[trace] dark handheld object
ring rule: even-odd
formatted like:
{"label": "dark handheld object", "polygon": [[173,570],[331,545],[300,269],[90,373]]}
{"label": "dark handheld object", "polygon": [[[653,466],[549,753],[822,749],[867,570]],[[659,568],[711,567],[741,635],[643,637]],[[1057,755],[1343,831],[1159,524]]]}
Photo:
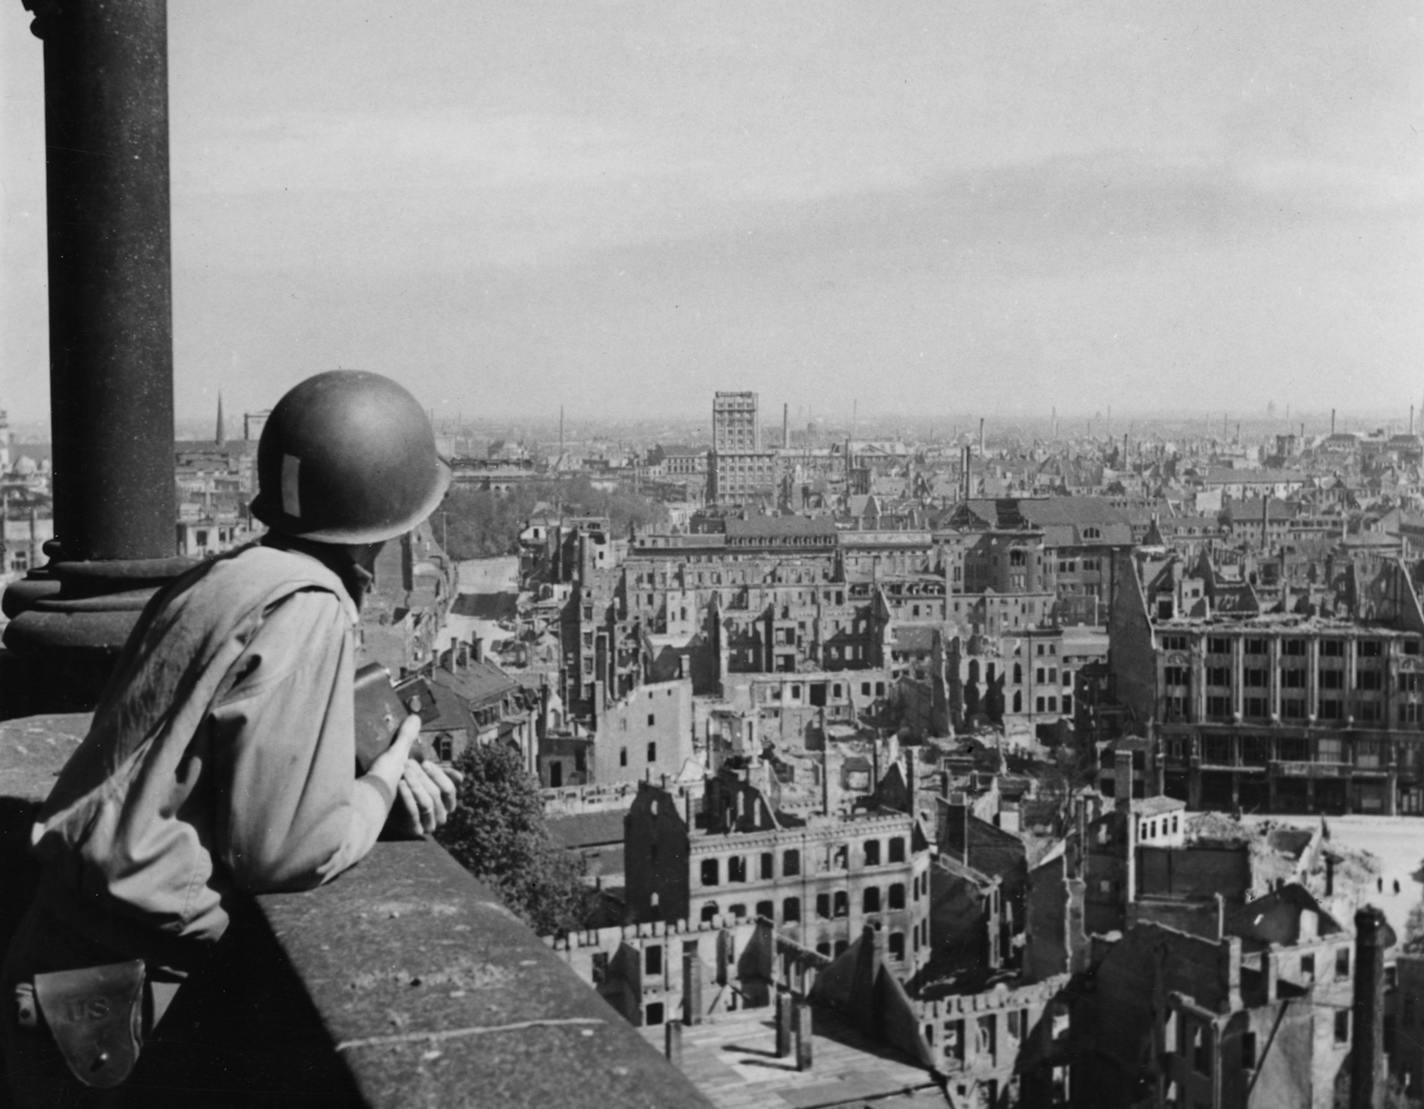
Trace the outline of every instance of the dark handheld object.
{"label": "dark handheld object", "polygon": [[[387,667],[373,661],[358,669],[355,675],[355,737],[357,774],[364,774],[377,757],[389,748],[402,721],[411,714],[419,715],[428,724],[438,716],[434,695],[429,683],[422,675],[413,675],[395,683]],[[418,740],[412,750],[412,757],[423,762],[425,753]]]}

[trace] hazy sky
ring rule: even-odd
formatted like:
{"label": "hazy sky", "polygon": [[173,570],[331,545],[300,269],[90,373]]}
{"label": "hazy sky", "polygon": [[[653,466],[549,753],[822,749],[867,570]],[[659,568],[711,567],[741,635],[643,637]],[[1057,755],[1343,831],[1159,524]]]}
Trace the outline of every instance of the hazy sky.
{"label": "hazy sky", "polygon": [[[661,414],[707,412],[715,388],[756,388],[774,420],[783,401],[828,413],[901,409],[941,412],[1227,408],[1244,414],[1278,404],[1406,409],[1424,394],[1424,38],[1418,3],[1204,0],[1181,3],[870,2],[556,3],[169,0],[176,393],[179,415],[211,413],[220,387],[229,413],[270,405],[294,380],[337,364],[382,370],[407,383],[425,403],[449,414],[594,413],[630,406]],[[0,185],[3,189],[0,405],[22,420],[47,413],[41,47],[16,3],[0,15]]]}

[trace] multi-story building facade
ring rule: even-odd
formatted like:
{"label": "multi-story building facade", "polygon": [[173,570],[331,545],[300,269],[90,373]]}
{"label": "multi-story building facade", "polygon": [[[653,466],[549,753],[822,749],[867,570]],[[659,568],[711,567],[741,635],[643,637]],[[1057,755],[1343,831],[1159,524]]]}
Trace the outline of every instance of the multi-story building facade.
{"label": "multi-story building facade", "polygon": [[1115,696],[1138,727],[1152,727],[1161,750],[1165,793],[1186,799],[1193,808],[1393,813],[1424,811],[1424,614],[1407,572],[1400,563],[1384,560],[1352,568],[1331,612],[1241,614],[1216,608],[1211,578],[1194,575],[1170,554],[1139,552],[1127,561],[1110,628],[1109,661]]}
{"label": "multi-story building facade", "polygon": [[757,787],[744,773],[726,772],[708,782],[699,814],[688,801],[685,814],[668,791],[645,783],[630,808],[625,825],[626,904],[631,921],[693,921],[767,919],[804,946],[831,957],[842,952],[867,924],[883,932],[887,963],[898,978],[909,980],[928,960],[930,952],[929,911],[930,848],[912,815],[882,809],[849,816],[798,817],[777,810],[774,787]]}
{"label": "multi-story building facade", "polygon": [[708,500],[722,505],[760,501],[771,502],[775,500],[779,476],[776,452],[763,450],[758,410],[758,398],[755,392],[718,392],[713,396],[712,447],[708,457]]}

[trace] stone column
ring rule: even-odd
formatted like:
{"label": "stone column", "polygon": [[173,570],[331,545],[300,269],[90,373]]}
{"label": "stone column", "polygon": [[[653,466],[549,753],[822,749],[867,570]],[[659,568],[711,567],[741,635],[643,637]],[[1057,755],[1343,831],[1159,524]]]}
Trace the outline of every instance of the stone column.
{"label": "stone column", "polygon": [[1268,685],[1268,716],[1272,723],[1279,723],[1281,718],[1281,642],[1278,637],[1272,636],[1267,639],[1268,649],[1267,661]]}
{"label": "stone column", "polygon": [[1231,636],[1231,668],[1232,710],[1233,720],[1239,724],[1244,718],[1244,639],[1241,635]]}
{"label": "stone column", "polygon": [[1307,723],[1313,725],[1317,722],[1319,711],[1319,686],[1320,646],[1318,636],[1311,636],[1307,646],[1307,670],[1306,713]]}
{"label": "stone column", "polygon": [[37,14],[31,30],[43,41],[47,164],[50,366],[56,539],[45,547],[51,564],[6,592],[5,610],[17,617],[5,634],[6,645],[33,667],[30,688],[37,707],[84,707],[94,702],[114,656],[153,588],[186,564],[176,559],[169,195],[166,0],[45,4],[29,0]]}

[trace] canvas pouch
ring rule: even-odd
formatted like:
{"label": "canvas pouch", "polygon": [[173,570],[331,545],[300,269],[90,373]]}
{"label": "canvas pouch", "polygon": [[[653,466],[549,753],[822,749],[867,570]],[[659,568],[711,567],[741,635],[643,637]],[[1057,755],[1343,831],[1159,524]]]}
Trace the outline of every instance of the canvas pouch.
{"label": "canvas pouch", "polygon": [[32,983],[23,983],[16,987],[17,1014],[22,1027],[47,1027],[74,1077],[87,1086],[106,1090],[124,1081],[136,1065],[142,1044],[145,968],[143,959],[36,975]]}

